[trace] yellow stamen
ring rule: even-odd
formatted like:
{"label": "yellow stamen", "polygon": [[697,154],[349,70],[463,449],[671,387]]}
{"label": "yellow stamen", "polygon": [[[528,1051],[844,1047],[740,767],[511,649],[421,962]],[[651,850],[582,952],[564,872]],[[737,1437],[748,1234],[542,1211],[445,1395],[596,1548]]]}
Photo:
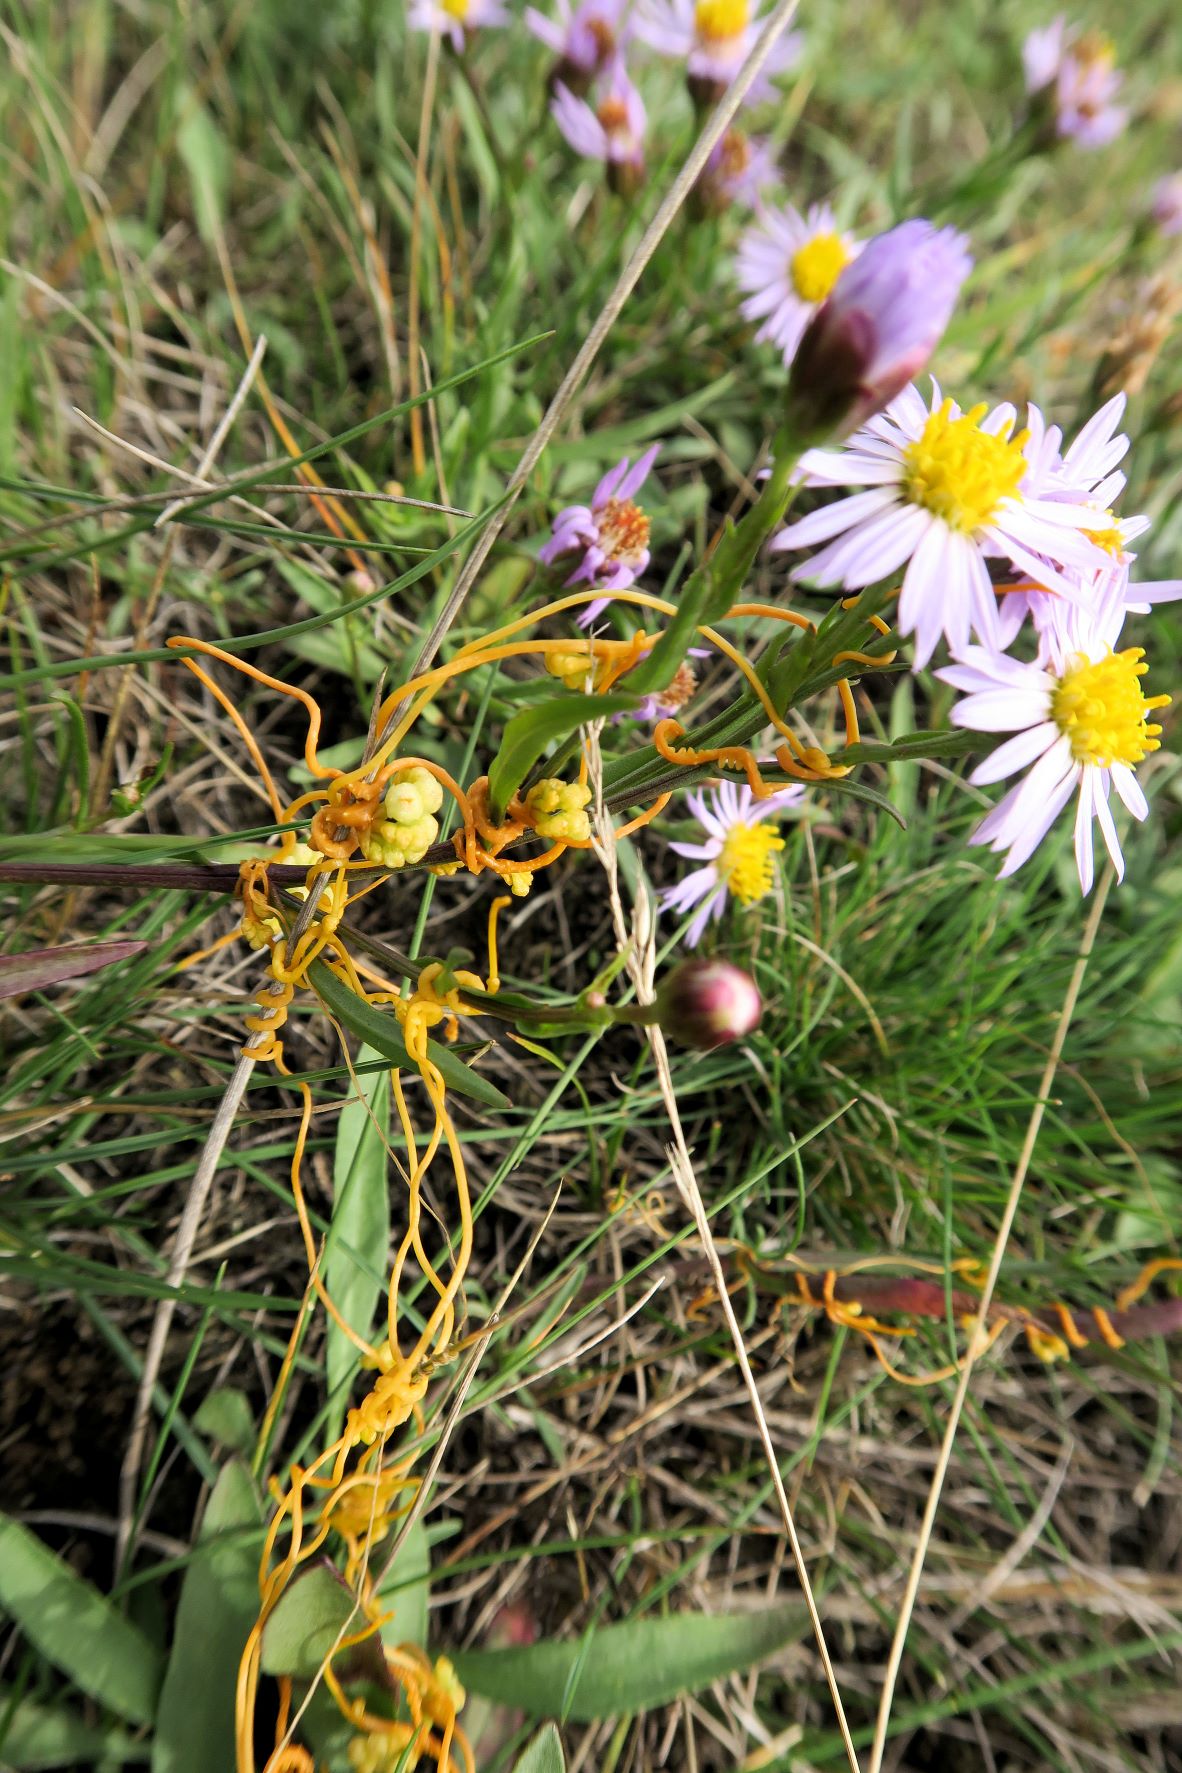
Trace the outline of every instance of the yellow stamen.
{"label": "yellow stamen", "polygon": [[707,43],[725,42],[738,36],[746,29],[748,22],[748,11],[747,0],[697,0],[694,16],[696,35]]}
{"label": "yellow stamen", "polygon": [[1145,698],[1139,681],[1147,669],[1142,648],[1129,648],[1092,662],[1077,654],[1077,661],[1059,680],[1051,696],[1051,714],[1062,733],[1069,739],[1074,760],[1080,763],[1106,768],[1115,763],[1134,765],[1159,747],[1160,726],[1149,722],[1149,713],[1170,703],[1169,695]]}
{"label": "yellow stamen", "polygon": [[775,876],[774,854],[784,849],[785,843],[772,826],[762,823],[756,825],[734,824],[728,833],[719,860],[719,867],[728,888],[744,906],[762,899],[771,890]]}
{"label": "yellow stamen", "polygon": [[813,304],[819,304],[827,298],[850,258],[846,245],[836,232],[827,232],[815,236],[791,256],[789,270],[794,289],[801,300]]}
{"label": "yellow stamen", "polygon": [[1025,429],[1014,435],[985,433],[979,425],[988,408],[984,402],[957,418],[952,417],[952,402],[948,400],[927,419],[921,436],[904,451],[903,490],[909,501],[929,509],[957,532],[969,534],[989,523],[1003,498],[1015,496],[1027,466],[1022,452],[1030,434]]}
{"label": "yellow stamen", "polygon": [[646,513],[631,500],[611,499],[596,513],[599,545],[610,560],[635,568],[641,567],[650,536],[650,520]]}
{"label": "yellow stamen", "polygon": [[1108,521],[1095,529],[1083,532],[1093,543],[1115,558],[1120,558],[1124,551],[1124,542],[1118,521],[1110,509],[1105,511],[1100,515]]}
{"label": "yellow stamen", "polygon": [[461,24],[465,23],[468,15],[470,0],[440,0],[444,13]]}

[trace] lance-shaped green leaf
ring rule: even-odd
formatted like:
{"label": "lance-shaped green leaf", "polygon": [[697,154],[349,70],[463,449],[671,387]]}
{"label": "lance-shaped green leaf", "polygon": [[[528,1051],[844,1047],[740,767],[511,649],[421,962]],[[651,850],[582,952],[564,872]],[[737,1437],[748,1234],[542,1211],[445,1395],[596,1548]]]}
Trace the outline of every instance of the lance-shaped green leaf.
{"label": "lance-shaped green leaf", "polygon": [[560,1737],[554,1724],[547,1724],[528,1744],[514,1765],[513,1773],[565,1773],[565,1759]]}
{"label": "lance-shaped green leaf", "polygon": [[234,1763],[234,1699],[240,1654],[258,1611],[257,1571],[262,1539],[262,1508],[246,1464],[232,1459],[223,1469],[208,1501],[197,1544],[182,1585],[171,1654],[158,1708],[152,1752],[152,1773],[219,1773]]}
{"label": "lance-shaped green leaf", "polygon": [[[321,961],[313,961],[308,968],[309,981],[325,1006],[344,1026],[397,1067],[413,1070],[414,1066],[403,1041],[400,1024],[392,1011],[379,1009],[362,999]],[[500,1090],[466,1066],[452,1052],[432,1041],[428,1041],[428,1054],[449,1087],[489,1107],[501,1109],[511,1108],[512,1104]]]}
{"label": "lance-shaped green leaf", "polygon": [[[342,1318],[359,1336],[368,1337],[378,1299],[385,1294],[385,1259],[390,1227],[386,1140],[388,1136],[390,1096],[388,1071],[372,1072],[359,1079],[360,1097],[347,1103],[339,1116],[333,1168],[333,1211],[324,1260],[324,1283]],[[345,1406],[348,1386],[360,1364],[360,1351],[332,1317],[326,1331],[325,1363],[330,1405],[338,1425]],[[375,1051],[363,1045],[356,1054],[359,1064],[380,1057]]]}
{"label": "lance-shaped green leaf", "polygon": [[889,743],[862,742],[846,748],[835,760],[845,764],[880,763],[885,764],[960,757],[982,748],[983,734],[960,729],[912,732]]}
{"label": "lance-shaped green leaf", "polygon": [[94,1587],[85,1581],[36,1536],[13,1518],[0,1514],[0,1610],[14,1620],[30,1643],[91,1697],[125,1719],[142,1724],[152,1721],[161,1674],[161,1656],[156,1646]]}
{"label": "lance-shaped green leaf", "polygon": [[503,820],[506,807],[532,767],[550,745],[588,722],[617,713],[627,712],[636,706],[637,697],[631,693],[617,692],[605,694],[557,694],[542,706],[524,709],[509,720],[505,728],[500,748],[489,770],[489,800],[493,818],[498,823]]}
{"label": "lance-shaped green leaf", "polygon": [[95,1763],[104,1767],[147,1761],[151,1750],[148,1740],[136,1740],[123,1731],[86,1721],[64,1705],[21,1699],[12,1705],[12,1693],[0,1688],[0,1719],[8,1720],[0,1735],[0,1766],[20,1771],[59,1768],[72,1769]]}
{"label": "lance-shaped green leaf", "polygon": [[452,1658],[461,1682],[467,1689],[538,1716],[586,1722],[665,1705],[683,1693],[696,1691],[736,1671],[745,1671],[800,1635],[808,1627],[804,1610],[794,1603],[744,1614],[715,1616],[679,1614],[609,1625],[570,1642],[543,1642],[524,1648],[458,1652]]}

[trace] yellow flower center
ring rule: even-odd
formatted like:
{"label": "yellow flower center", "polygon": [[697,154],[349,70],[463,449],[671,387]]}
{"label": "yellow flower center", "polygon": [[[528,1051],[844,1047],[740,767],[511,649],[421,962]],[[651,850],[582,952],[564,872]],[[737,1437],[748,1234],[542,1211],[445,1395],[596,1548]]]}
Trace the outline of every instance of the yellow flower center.
{"label": "yellow flower center", "polygon": [[789,266],[790,276],[796,292],[803,301],[818,305],[829,296],[841,272],[849,261],[850,256],[842,239],[836,233],[830,232],[817,235],[792,255]]}
{"label": "yellow flower center", "polygon": [[468,15],[470,0],[441,0],[442,8],[445,14],[462,24],[466,21]]}
{"label": "yellow flower center", "polygon": [[933,512],[958,533],[970,534],[990,522],[1004,498],[1016,495],[1027,465],[1022,453],[1030,432],[989,434],[981,430],[980,421],[988,409],[984,402],[957,418],[952,417],[952,403],[949,399],[927,419],[922,434],[904,452],[903,490],[908,500]]}
{"label": "yellow flower center", "polygon": [[1124,551],[1124,543],[1119,525],[1114,513],[1110,509],[1098,514],[1108,521],[1096,529],[1083,532],[1088,539],[1115,558],[1120,558]]}
{"label": "yellow flower center", "polygon": [[718,865],[727,887],[744,906],[764,897],[771,890],[775,877],[774,854],[784,849],[785,843],[773,826],[766,824],[751,825],[735,824],[728,832]]}
{"label": "yellow flower center", "polygon": [[598,107],[596,114],[598,121],[608,136],[616,135],[626,129],[628,122],[628,109],[624,101],[616,97],[608,97]]}
{"label": "yellow flower center", "polygon": [[1106,768],[1115,763],[1134,765],[1159,747],[1160,725],[1149,723],[1150,712],[1171,702],[1168,695],[1145,698],[1139,681],[1147,669],[1142,648],[1129,648],[1092,663],[1077,654],[1077,661],[1059,680],[1051,696],[1051,715],[1062,733],[1068,738],[1075,762]]}
{"label": "yellow flower center", "polygon": [[640,566],[650,538],[650,519],[644,511],[630,500],[611,499],[596,513],[599,544],[609,559],[635,568]]}
{"label": "yellow flower center", "polygon": [[1071,48],[1071,53],[1075,60],[1086,68],[1110,68],[1115,65],[1116,57],[1115,46],[1111,38],[1102,32],[1094,31],[1083,34]]}
{"label": "yellow flower center", "polygon": [[747,0],[697,0],[694,16],[696,35],[707,43],[725,42],[738,36],[746,29],[748,22],[748,9]]}

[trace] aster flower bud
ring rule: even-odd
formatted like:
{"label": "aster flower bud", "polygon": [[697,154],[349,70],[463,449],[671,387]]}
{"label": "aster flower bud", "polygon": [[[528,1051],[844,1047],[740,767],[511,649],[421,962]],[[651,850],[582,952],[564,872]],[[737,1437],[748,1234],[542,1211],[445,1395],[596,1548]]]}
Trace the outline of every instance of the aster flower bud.
{"label": "aster flower bud", "polygon": [[667,1034],[685,1045],[708,1050],[744,1037],[758,1026],[762,1013],[762,998],[753,980],[746,972],[724,960],[690,960],[681,963],[664,981],[656,998],[656,1019]]}
{"label": "aster flower bud", "polygon": [[952,228],[938,228],[926,220],[913,219],[871,240],[844,270],[805,331],[792,364],[788,390],[789,423],[796,435],[809,439],[848,434],[881,410],[922,372],[946,327],[971,262],[964,236]]}

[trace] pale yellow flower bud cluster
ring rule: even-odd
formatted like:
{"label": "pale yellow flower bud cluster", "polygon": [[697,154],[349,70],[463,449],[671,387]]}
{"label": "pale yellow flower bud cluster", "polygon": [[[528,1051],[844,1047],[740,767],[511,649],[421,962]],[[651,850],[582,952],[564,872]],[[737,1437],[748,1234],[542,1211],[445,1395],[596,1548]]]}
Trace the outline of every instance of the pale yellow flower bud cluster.
{"label": "pale yellow flower bud cluster", "polygon": [[361,838],[360,847],[366,859],[388,868],[397,868],[420,861],[439,836],[439,825],[435,815],[443,803],[442,785],[427,769],[417,766],[395,776],[386,791],[384,806],[387,818],[375,820]]}
{"label": "pale yellow flower bud cluster", "polygon": [[583,691],[596,686],[597,663],[586,645],[581,648],[551,650],[546,653],[544,661],[547,673],[561,682],[566,689],[573,691]]}
{"label": "pale yellow flower bud cluster", "polygon": [[540,836],[563,841],[587,841],[590,836],[590,823],[586,808],[591,799],[591,789],[586,785],[566,784],[556,778],[543,778],[527,791],[524,802],[530,821]]}

